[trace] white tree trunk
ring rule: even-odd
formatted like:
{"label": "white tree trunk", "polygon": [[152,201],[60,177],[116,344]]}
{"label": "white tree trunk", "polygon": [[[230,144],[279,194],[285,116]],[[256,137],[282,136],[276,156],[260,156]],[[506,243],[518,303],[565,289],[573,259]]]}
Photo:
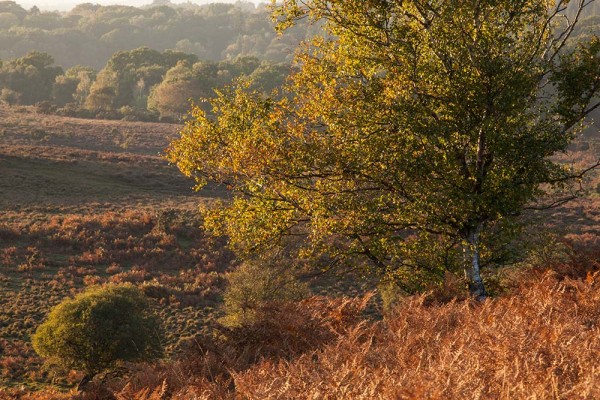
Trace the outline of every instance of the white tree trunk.
{"label": "white tree trunk", "polygon": [[466,239],[467,241],[467,245],[465,249],[465,275],[468,282],[469,293],[478,300],[482,300],[486,298],[486,293],[483,281],[481,277],[480,270],[481,267],[480,260],[479,237],[482,226],[480,225],[475,229],[468,231]]}

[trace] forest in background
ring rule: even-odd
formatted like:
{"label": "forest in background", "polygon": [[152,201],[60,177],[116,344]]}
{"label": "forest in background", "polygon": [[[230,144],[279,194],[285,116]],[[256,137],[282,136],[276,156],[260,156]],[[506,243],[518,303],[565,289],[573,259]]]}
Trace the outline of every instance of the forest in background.
{"label": "forest in background", "polygon": [[57,64],[69,68],[78,65],[86,65],[96,69],[102,68],[113,54],[119,51],[145,47],[160,51],[170,49],[196,55],[201,60],[219,61],[244,56],[255,56],[275,63],[292,61],[294,49],[299,42],[319,31],[319,26],[300,25],[279,38],[273,28],[269,12],[265,5],[256,6],[251,3],[240,2],[235,4],[218,3],[206,5],[185,4],[177,5],[163,2],[143,8],[127,6],[103,6],[86,3],[77,6],[67,13],[51,12],[41,12],[35,7],[28,11],[12,1],[1,1],[0,6],[0,59],[4,60],[21,57],[32,51],[45,52],[53,56]]}
{"label": "forest in background", "polygon": [[144,8],[82,4],[67,13],[41,12],[35,7],[28,11],[11,1],[0,2],[0,100],[10,105],[39,105],[41,112],[80,117],[156,121],[178,121],[190,109],[191,101],[213,97],[215,89],[221,88],[244,76],[250,80],[254,89],[269,92],[281,85],[290,71],[294,50],[300,42],[310,37],[319,28],[304,24],[278,37],[273,28],[265,5],[257,7],[250,3],[197,5],[163,5]]}
{"label": "forest in background", "polygon": [[[160,1],[143,8],[81,4],[66,13],[42,12],[35,7],[27,10],[12,1],[2,1],[0,5],[0,101],[10,105],[38,105],[41,112],[73,117],[178,122],[186,115],[193,101],[210,112],[206,99],[213,97],[215,89],[223,88],[242,76],[250,80],[251,88],[268,93],[281,86],[292,70],[294,52],[298,45],[320,31],[319,25],[300,22],[280,35],[274,31],[268,6],[241,2],[234,4],[217,3],[208,5],[178,4]],[[574,36],[587,36],[600,30],[599,6],[593,3],[587,10]]]}
{"label": "forest in background", "polygon": [[281,85],[290,71],[290,65],[274,64],[248,56],[219,62],[199,61],[196,55],[167,50],[163,53],[147,48],[140,48],[136,50],[116,52],[103,69],[97,72],[90,67],[76,66],[65,71],[60,67],[53,65],[53,58],[45,53],[33,52],[23,57],[4,63],[0,69],[0,100],[9,105],[36,105],[41,112],[84,118],[119,119],[149,121],[178,122],[189,110],[193,102],[209,111],[205,99],[213,97],[216,90],[230,84],[235,80],[243,77],[249,81],[253,89],[269,92]]}

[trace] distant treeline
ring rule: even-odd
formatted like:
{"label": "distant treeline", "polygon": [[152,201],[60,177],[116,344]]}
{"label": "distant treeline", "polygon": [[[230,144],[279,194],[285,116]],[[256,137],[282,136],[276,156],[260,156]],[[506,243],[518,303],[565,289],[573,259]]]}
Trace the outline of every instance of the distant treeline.
{"label": "distant treeline", "polygon": [[[102,6],[88,3],[79,5],[66,13],[42,12],[36,7],[26,10],[12,1],[0,1],[0,102],[19,105],[38,105],[41,111],[65,115],[95,118],[154,120],[177,120],[187,113],[191,99],[211,98],[216,90],[243,76],[251,80],[253,88],[269,92],[281,84],[290,71],[294,50],[300,42],[320,32],[319,26],[302,23],[278,37],[274,31],[267,7],[249,3],[196,5],[189,3],[175,6],[167,0],[155,0],[152,5],[141,8],[125,6]],[[575,36],[600,32],[600,6],[599,1],[587,7]],[[208,110],[207,103],[199,103]]]}
{"label": "distant treeline", "polygon": [[187,113],[191,99],[196,101],[209,112],[207,105],[200,100],[214,96],[214,89],[220,88],[240,77],[246,77],[254,89],[269,92],[280,86],[290,71],[290,65],[261,61],[255,57],[241,57],[220,62],[200,61],[196,55],[169,50],[162,52],[146,48],[116,52],[99,72],[88,66],[76,66],[65,70],[55,65],[52,56],[46,53],[32,52],[25,56],[0,63],[0,100],[10,105],[37,105],[40,111],[76,117],[142,120],[160,120],[175,121]]}
{"label": "distant treeline", "polygon": [[77,65],[88,65],[97,69],[101,68],[113,54],[119,51],[147,47],[161,52],[170,49],[196,55],[199,59],[217,61],[244,56],[252,56],[273,62],[290,62],[295,48],[299,42],[312,35],[320,27],[301,24],[279,37],[274,30],[269,11],[265,5],[256,6],[250,3],[196,5],[191,3],[175,5],[166,0],[156,0],[152,5],[141,8],[126,6],[104,6],[88,3],[78,5],[68,12],[42,12],[35,6],[27,10],[12,1],[0,1],[0,59],[20,58],[32,51],[44,52],[52,55],[58,64],[68,68]]}

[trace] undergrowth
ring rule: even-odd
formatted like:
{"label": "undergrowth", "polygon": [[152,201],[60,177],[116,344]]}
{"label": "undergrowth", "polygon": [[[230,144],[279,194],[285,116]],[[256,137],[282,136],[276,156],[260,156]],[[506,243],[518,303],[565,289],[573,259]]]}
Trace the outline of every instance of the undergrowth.
{"label": "undergrowth", "polygon": [[213,335],[190,338],[179,360],[151,365],[136,365],[127,375],[97,383],[84,394],[43,392],[33,394],[10,392],[15,398],[24,399],[317,399],[505,399],[524,398],[587,399],[600,398],[600,376],[597,365],[597,356],[600,351],[600,296],[599,251],[592,250],[566,263],[543,269],[533,269],[505,295],[479,303],[468,300],[441,302],[424,295],[407,298],[381,321],[366,320],[363,313],[370,296],[347,298],[312,297],[297,303],[269,303],[260,311],[261,318],[252,324],[233,328],[214,327]]}

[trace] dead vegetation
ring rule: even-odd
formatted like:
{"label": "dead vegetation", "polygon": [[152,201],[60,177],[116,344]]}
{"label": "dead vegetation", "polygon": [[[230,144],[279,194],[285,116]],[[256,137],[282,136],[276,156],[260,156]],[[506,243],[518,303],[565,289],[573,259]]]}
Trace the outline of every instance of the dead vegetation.
{"label": "dead vegetation", "polygon": [[[357,399],[570,398],[599,399],[600,375],[598,371],[600,300],[600,211],[598,193],[562,208],[548,223],[562,241],[562,258],[541,258],[536,267],[522,269],[504,282],[503,294],[480,305],[465,301],[449,301],[446,293],[408,298],[383,320],[377,321],[364,316],[367,297],[313,297],[296,304],[272,302],[264,307],[255,323],[235,328],[224,328],[215,323],[225,283],[224,273],[232,262],[231,254],[222,248],[224,243],[203,233],[195,211],[197,204],[225,194],[216,187],[200,196],[190,191],[191,185],[157,155],[176,128],[163,124],[92,121],[37,115],[32,109],[0,109],[0,305],[0,398],[48,400],[79,399],[233,399],[348,398]],[[82,395],[71,389],[82,376],[73,370],[62,376],[45,367],[32,350],[28,339],[52,305],[85,287],[106,282],[134,282],[153,300],[170,333],[169,352],[173,358],[154,364],[126,365],[122,372],[98,380]],[[589,184],[593,188],[600,183],[595,175]]]}
{"label": "dead vegetation", "polygon": [[198,337],[191,341],[180,361],[133,367],[127,376],[96,384],[86,394],[45,392],[29,394],[16,391],[8,392],[20,399],[283,399],[346,398],[359,399],[463,399],[467,398],[506,399],[522,398],[591,399],[600,397],[600,376],[597,369],[597,355],[600,350],[600,275],[597,262],[600,248],[588,255],[587,266],[574,264],[569,276],[550,269],[533,271],[508,295],[478,304],[468,301],[437,303],[424,296],[409,297],[382,321],[367,321],[361,314],[369,297],[336,299],[315,296],[297,304],[274,303],[264,308],[261,320],[252,325],[225,332],[220,340]]}
{"label": "dead vegetation", "polygon": [[[37,114],[33,108],[0,107],[0,305],[0,386],[24,386],[26,392],[51,383],[61,387],[73,385],[80,377],[74,373],[63,376],[44,367],[31,348],[29,338],[53,305],[88,286],[106,283],[132,282],[141,287],[153,299],[170,333],[167,346],[173,349],[181,337],[192,335],[202,330],[205,322],[217,317],[217,310],[224,284],[223,273],[231,263],[231,255],[223,249],[223,242],[204,235],[195,211],[199,202],[208,201],[224,193],[218,189],[203,197],[191,191],[192,183],[184,178],[159,155],[177,129],[173,125],[83,120]],[[128,132],[130,140],[126,147],[118,144],[123,132]]]}

